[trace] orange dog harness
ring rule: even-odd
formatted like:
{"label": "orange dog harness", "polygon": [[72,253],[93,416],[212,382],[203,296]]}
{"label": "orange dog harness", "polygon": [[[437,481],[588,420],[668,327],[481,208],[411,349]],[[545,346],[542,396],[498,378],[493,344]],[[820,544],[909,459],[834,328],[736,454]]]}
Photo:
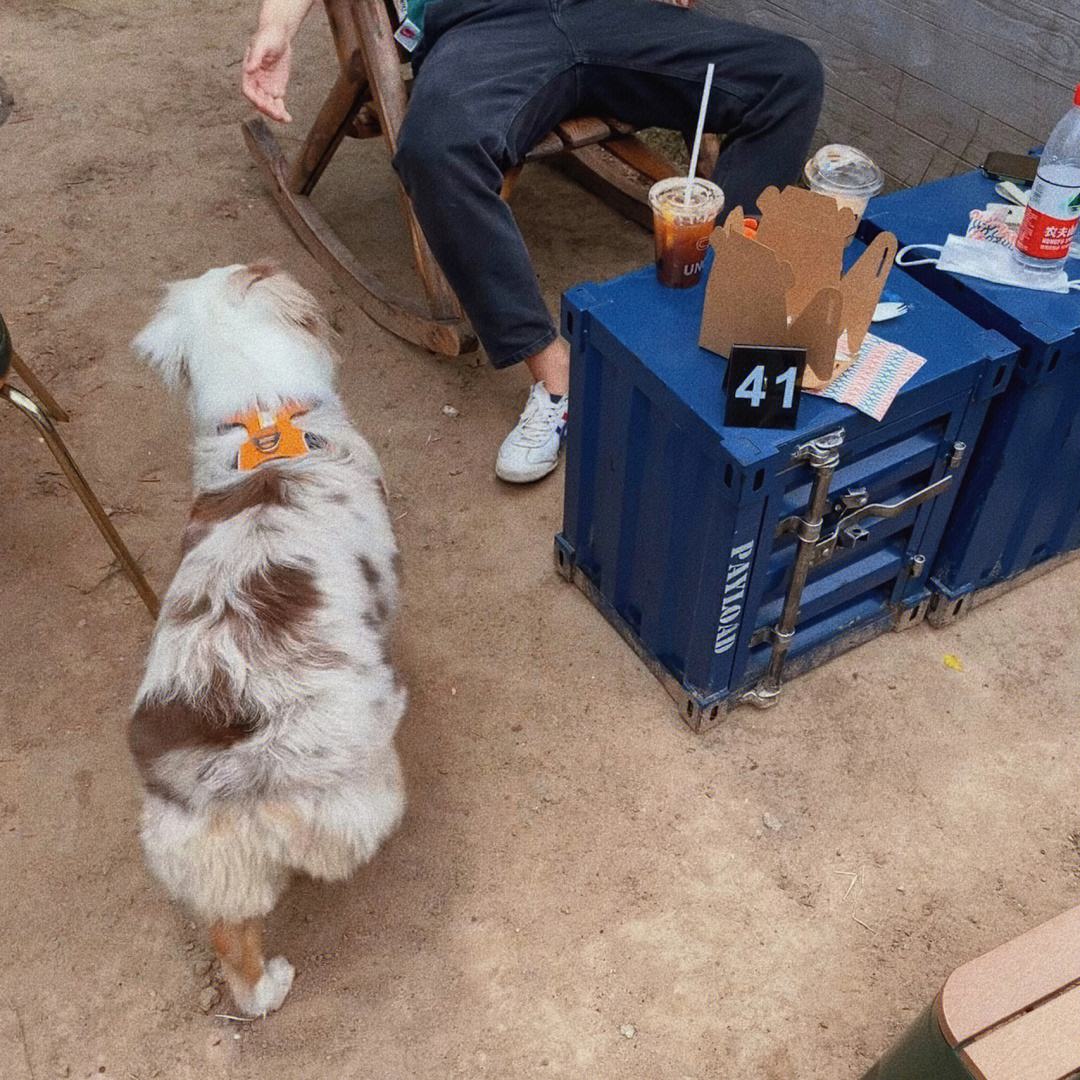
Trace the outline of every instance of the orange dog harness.
{"label": "orange dog harness", "polygon": [[294,402],[285,403],[275,414],[256,409],[232,417],[228,423],[235,426],[244,426],[249,438],[240,447],[237,459],[237,468],[241,471],[249,471],[269,461],[305,456],[311,448],[304,432],[293,424],[293,419],[309,411],[303,406]]}

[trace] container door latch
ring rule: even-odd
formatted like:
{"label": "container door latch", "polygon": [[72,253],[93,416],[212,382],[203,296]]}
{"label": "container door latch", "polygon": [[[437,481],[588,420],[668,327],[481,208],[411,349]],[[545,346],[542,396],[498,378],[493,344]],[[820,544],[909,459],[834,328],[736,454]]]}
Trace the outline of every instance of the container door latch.
{"label": "container door latch", "polygon": [[[831,559],[839,548],[852,548],[868,539],[871,533],[859,522],[866,518],[883,519],[894,518],[948,491],[955,480],[952,472],[897,502],[870,502],[866,488],[852,488],[843,493],[834,507],[839,516],[829,532],[823,535],[824,514],[829,504],[829,487],[838,464],[845,431],[841,429],[799,447],[793,458],[807,463],[815,471],[805,517],[793,516],[780,522],[777,533],[794,532],[797,544],[792,572],[778,624],[773,627],[762,628],[751,639],[752,646],[771,641],[772,650],[766,672],[758,684],[742,696],[741,701],[765,708],[775,704],[781,692],[783,669],[793,641],[803,593],[811,569]],[[920,555],[915,557],[908,571],[913,577],[922,572],[926,559]],[[958,464],[963,455],[963,444],[956,444],[950,464]]]}

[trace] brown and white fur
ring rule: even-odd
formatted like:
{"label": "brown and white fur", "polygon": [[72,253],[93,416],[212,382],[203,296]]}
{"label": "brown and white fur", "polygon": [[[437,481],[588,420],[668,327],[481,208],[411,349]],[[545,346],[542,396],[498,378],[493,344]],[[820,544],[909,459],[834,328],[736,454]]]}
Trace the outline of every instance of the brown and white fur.
{"label": "brown and white fur", "polygon": [[[130,726],[130,745],[146,788],[141,835],[149,867],[173,897],[206,921],[239,1010],[253,1016],[277,1009],[290,989],[295,969],[282,956],[263,962],[261,928],[293,872],[336,881],[372,857],[403,816],[405,798],[393,737],[407,702],[387,655],[387,633],[397,600],[397,552],[378,458],[349,422],[333,387],[331,334],[312,296],[270,264],[219,268],[169,287],[165,302],[133,345],[174,389],[187,390],[195,428],[194,501],[182,541],[183,559],[165,597]],[[234,465],[246,432],[226,425],[232,416],[256,406],[269,410],[286,401],[299,401],[309,409],[295,424],[318,438],[318,450],[239,473]]]}

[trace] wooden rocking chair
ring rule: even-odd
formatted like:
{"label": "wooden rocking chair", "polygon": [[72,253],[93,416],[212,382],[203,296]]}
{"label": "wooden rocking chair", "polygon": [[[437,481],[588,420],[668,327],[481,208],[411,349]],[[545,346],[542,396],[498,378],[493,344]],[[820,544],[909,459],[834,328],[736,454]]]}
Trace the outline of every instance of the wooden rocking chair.
{"label": "wooden rocking chair", "polygon": [[[294,161],[288,162],[265,121],[258,117],[243,124],[245,142],[269,183],[271,193],[306,248],[346,292],[378,324],[404,339],[442,355],[455,356],[477,349],[476,338],[426,242],[405,191],[398,185],[416,267],[427,299],[426,307],[395,294],[355,257],[317,211],[309,197],[344,137],[371,138],[382,134],[391,156],[396,152],[398,132],[407,108],[409,77],[405,54],[394,40],[388,0],[324,0],[340,67],[339,75]],[[675,166],[636,137],[631,126],[612,119],[575,118],[562,123],[533,149],[526,161],[551,160],[628,217],[651,228],[651,215],[646,192],[655,181],[676,174]],[[520,172],[520,166],[505,175],[502,193],[508,199]],[[687,0],[667,0],[686,6]]]}
{"label": "wooden rocking chair", "polygon": [[[122,539],[90,485],[86,480],[56,428],[53,422],[69,422],[69,416],[57,403],[41,380],[14,349],[4,319],[0,314],[0,400],[5,400],[30,419],[60,466],[67,480],[118,560],[119,564],[152,616],[156,618],[160,608],[159,601],[138,563]],[[18,375],[29,392],[21,390],[9,380],[11,368]]]}

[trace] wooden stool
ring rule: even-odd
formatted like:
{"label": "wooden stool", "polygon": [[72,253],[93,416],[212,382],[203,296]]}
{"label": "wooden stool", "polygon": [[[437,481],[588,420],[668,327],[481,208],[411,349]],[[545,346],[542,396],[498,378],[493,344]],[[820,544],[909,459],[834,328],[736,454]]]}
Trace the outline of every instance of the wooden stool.
{"label": "wooden stool", "polygon": [[[126,546],[56,430],[52,421],[67,422],[69,418],[52,397],[46,387],[12,347],[6,324],[0,315],[0,396],[29,418],[34,424],[100,532],[114,553],[127,576],[152,615],[156,617],[159,610],[158,599],[131,553]],[[31,393],[24,393],[8,382],[9,368],[14,369]]]}
{"label": "wooden stool", "polygon": [[950,975],[936,999],[895,1046],[865,1075],[864,1080],[1063,1080],[1080,1075],[1080,910],[1079,906],[964,965]]}
{"label": "wooden stool", "polygon": [[[345,291],[373,320],[403,339],[443,355],[454,356],[477,349],[477,341],[426,242],[405,191],[398,186],[414,259],[427,302],[420,305],[389,290],[343,243],[311,203],[310,195],[344,138],[383,137],[391,156],[396,152],[399,128],[405,116],[411,72],[393,36],[391,0],[324,0],[341,71],[296,157],[288,162],[264,120],[255,118],[242,125],[248,149],[261,169],[282,212],[307,249]],[[647,191],[655,181],[676,174],[675,166],[636,137],[631,126],[609,118],[582,117],[566,121],[541,140],[525,160],[557,160],[567,172],[627,216],[651,228]],[[718,154],[718,139],[709,136],[699,173],[708,176]],[[506,174],[502,194],[508,200],[520,172],[520,166]],[[693,0],[666,0],[686,7]]]}

